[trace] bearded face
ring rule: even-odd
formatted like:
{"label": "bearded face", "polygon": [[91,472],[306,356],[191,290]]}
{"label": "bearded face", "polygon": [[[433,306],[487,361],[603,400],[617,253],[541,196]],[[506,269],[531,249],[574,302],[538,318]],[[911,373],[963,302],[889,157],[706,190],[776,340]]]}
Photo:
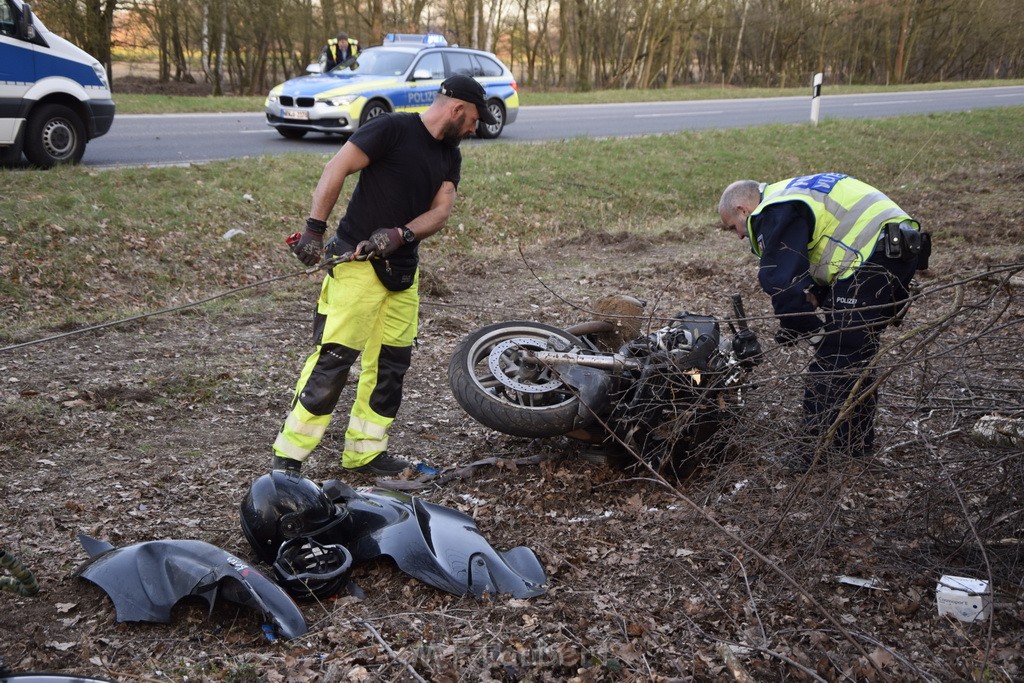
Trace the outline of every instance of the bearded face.
{"label": "bearded face", "polygon": [[461,141],[473,133],[474,127],[468,126],[468,121],[469,115],[468,111],[463,110],[459,118],[450,120],[445,123],[442,132],[442,139],[447,143],[453,146],[457,146]]}

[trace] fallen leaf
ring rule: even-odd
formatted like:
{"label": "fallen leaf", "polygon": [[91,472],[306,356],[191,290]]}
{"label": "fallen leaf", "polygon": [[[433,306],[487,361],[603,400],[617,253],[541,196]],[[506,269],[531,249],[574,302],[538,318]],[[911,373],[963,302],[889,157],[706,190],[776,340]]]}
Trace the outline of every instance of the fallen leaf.
{"label": "fallen leaf", "polygon": [[873,664],[879,668],[883,668],[892,665],[895,660],[889,651],[878,647],[869,656]]}

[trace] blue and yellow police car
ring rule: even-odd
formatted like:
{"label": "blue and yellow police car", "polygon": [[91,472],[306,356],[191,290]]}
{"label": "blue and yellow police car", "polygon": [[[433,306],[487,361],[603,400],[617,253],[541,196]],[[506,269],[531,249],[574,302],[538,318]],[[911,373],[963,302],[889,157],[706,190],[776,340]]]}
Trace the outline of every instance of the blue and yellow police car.
{"label": "blue and yellow police car", "polygon": [[435,34],[389,34],[383,45],[364,49],[354,59],[339,65],[329,72],[293,78],[271,89],[265,103],[267,122],[286,138],[299,139],[311,131],[347,136],[371,118],[391,111],[422,112],[432,103],[441,82],[449,76],[459,74],[472,76],[484,86],[488,107],[497,123],[489,125],[479,124],[477,135],[482,138],[498,138],[505,126],[514,122],[518,113],[519,101],[516,82],[510,70],[493,53],[448,45],[442,36]]}

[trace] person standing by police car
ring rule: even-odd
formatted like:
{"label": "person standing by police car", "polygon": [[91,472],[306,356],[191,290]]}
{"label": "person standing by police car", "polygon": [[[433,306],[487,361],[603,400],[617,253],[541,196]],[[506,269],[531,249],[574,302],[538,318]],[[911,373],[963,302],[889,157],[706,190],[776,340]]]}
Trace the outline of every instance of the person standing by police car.
{"label": "person standing by police car", "polygon": [[[722,226],[749,240],[752,252],[760,258],[759,283],[770,297],[780,325],[774,340],[781,345],[792,345],[804,339],[815,348],[803,397],[803,436],[795,451],[785,456],[786,466],[793,471],[807,471],[819,446],[826,445],[825,453],[853,457],[869,457],[874,451],[874,421],[877,395],[873,372],[864,370],[880,348],[880,332],[894,320],[909,295],[908,287],[915,270],[927,268],[931,240],[918,223],[882,192],[852,177],[837,173],[821,173],[765,184],[750,180],[735,181],[725,189],[718,205]],[[838,424],[832,443],[821,443],[850,397],[854,400],[852,412]],[[862,380],[860,393],[852,398],[858,380]]]}
{"label": "person standing by police car", "polygon": [[345,32],[341,32],[334,38],[329,39],[321,54],[322,68],[322,72],[325,73],[333,69],[338,65],[344,63],[357,55],[359,51],[359,41],[353,38],[349,38]]}
{"label": "person standing by police car", "polygon": [[298,470],[324,434],[354,361],[361,354],[361,370],[345,436],[342,465],[347,471],[396,476],[411,464],[387,452],[388,432],[401,404],[403,379],[409,366],[418,320],[418,243],[442,229],[451,214],[461,173],[460,141],[475,132],[478,120],[493,125],[494,119],[487,109],[481,84],[468,76],[453,76],[444,81],[428,109],[423,114],[393,113],[375,117],[358,129],[326,165],[317,185],[304,232],[291,249],[306,266],[314,266],[321,260],[326,222],[339,197],[346,177],[361,172],[334,238],[327,244],[329,257],[352,253],[355,259],[335,265],[324,278],[314,320],[315,351],[307,358],[299,378],[290,412],[273,446],[272,469]]}

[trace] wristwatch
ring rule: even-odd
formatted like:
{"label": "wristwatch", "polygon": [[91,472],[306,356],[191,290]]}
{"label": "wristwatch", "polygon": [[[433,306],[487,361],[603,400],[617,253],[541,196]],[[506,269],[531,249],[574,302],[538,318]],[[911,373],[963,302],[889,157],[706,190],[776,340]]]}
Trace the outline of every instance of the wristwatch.
{"label": "wristwatch", "polygon": [[407,226],[402,226],[401,229],[402,236],[404,243],[409,244],[415,241],[416,239],[415,233]]}

